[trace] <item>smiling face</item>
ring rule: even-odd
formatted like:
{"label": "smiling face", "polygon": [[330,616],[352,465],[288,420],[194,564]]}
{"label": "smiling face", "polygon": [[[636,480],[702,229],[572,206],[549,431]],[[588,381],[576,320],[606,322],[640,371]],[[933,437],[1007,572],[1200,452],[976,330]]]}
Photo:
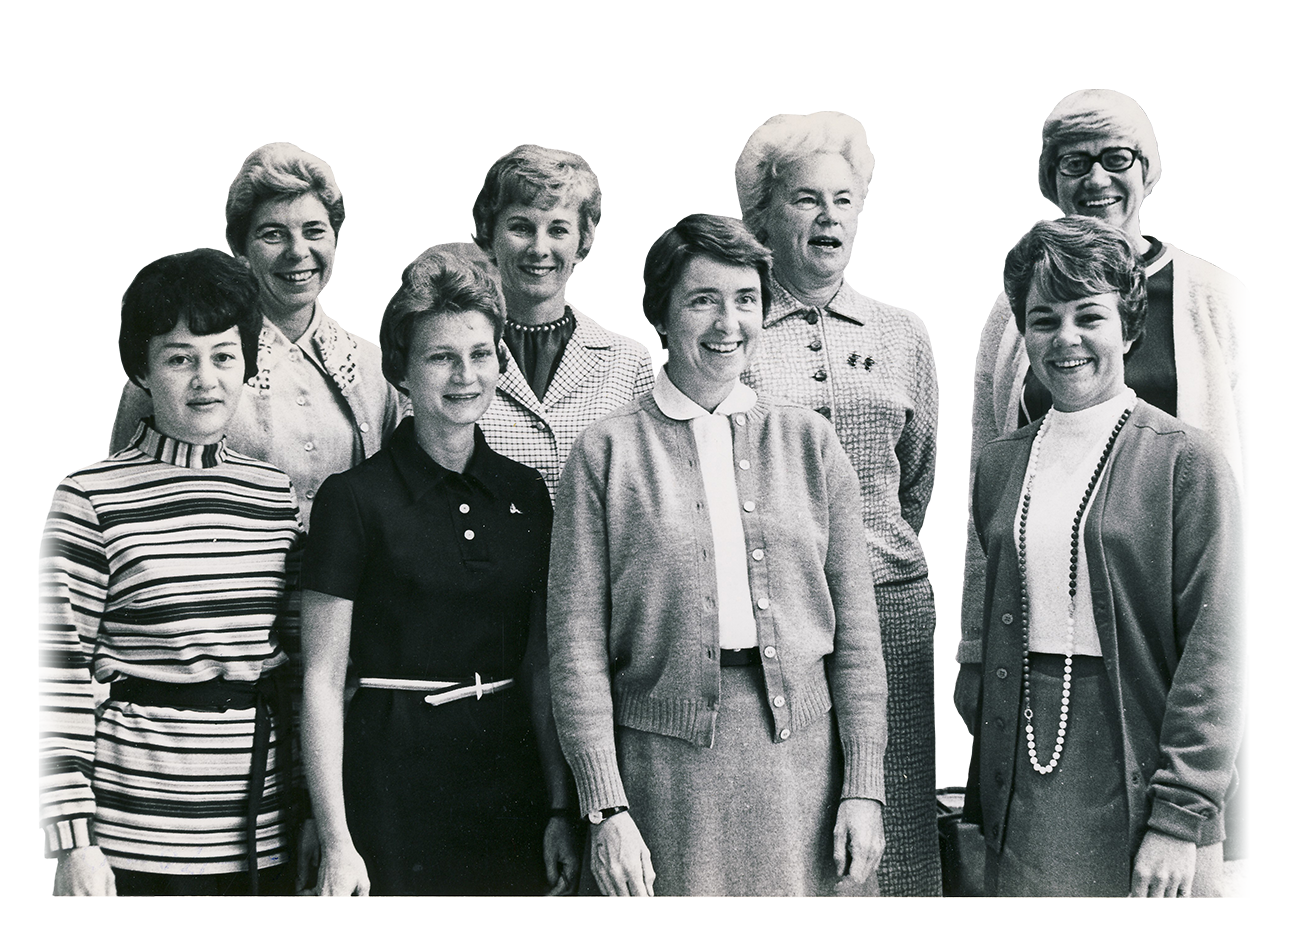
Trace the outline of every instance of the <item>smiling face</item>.
{"label": "smiling face", "polygon": [[415,322],[402,384],[410,396],[417,422],[428,424],[444,436],[476,422],[491,404],[500,372],[493,325],[486,314],[476,311],[422,315]]}
{"label": "smiling face", "polygon": [[152,337],[148,346],[146,374],[138,380],[150,394],[153,402],[155,427],[160,433],[177,440],[200,445],[216,443],[223,437],[227,426],[240,401],[244,386],[244,361],[239,330],[233,327],[222,333],[200,336],[191,332],[184,319],[168,333]]}
{"label": "smiling face", "polygon": [[261,299],[267,315],[276,322],[294,320],[311,308],[331,275],[336,244],[327,209],[314,193],[305,193],[296,197],[266,201],[254,210],[244,252],[261,290]]}
{"label": "smiling face", "polygon": [[691,399],[710,412],[729,394],[740,374],[748,367],[755,344],[763,330],[762,283],[757,268],[726,264],[708,256],[698,255],[690,259],[672,293],[665,321],[657,328],[667,339],[669,354],[667,373],[672,383]]}
{"label": "smiling face", "polygon": [[547,208],[519,205],[508,206],[500,213],[494,226],[492,247],[509,313],[550,301],[563,304],[566,284],[579,258],[580,238],[580,208],[578,200],[568,199]]}
{"label": "smiling face", "polygon": [[1078,411],[1111,399],[1124,389],[1124,357],[1132,342],[1124,340],[1117,293],[1104,293],[1072,301],[1055,301],[1045,298],[1034,284],[1027,298],[1024,337],[1027,351],[1033,370],[1053,396],[1055,409],[1066,412]]}
{"label": "smiling face", "polygon": [[786,286],[805,293],[837,285],[849,262],[862,206],[860,184],[848,161],[839,153],[817,153],[785,165],[774,183],[764,223],[767,233],[767,246],[773,250],[775,274]]}
{"label": "smiling face", "polygon": [[[1128,169],[1118,172],[1109,172],[1096,160],[1084,176],[1072,178],[1055,171],[1055,186],[1058,205],[1065,214],[1097,218],[1135,238],[1140,238],[1140,208],[1146,194],[1144,162],[1137,158]],[[1110,148],[1127,147],[1135,150],[1134,145],[1125,139],[1117,137],[1101,137],[1059,148],[1057,154],[1058,160],[1068,153],[1082,153],[1095,156]]]}

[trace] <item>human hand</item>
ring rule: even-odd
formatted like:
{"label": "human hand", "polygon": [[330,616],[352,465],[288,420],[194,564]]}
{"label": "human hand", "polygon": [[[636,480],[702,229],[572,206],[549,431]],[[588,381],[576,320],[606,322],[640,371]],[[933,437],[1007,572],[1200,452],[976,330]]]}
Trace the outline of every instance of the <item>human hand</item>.
{"label": "human hand", "polygon": [[316,892],[321,896],[368,896],[370,884],[367,870],[362,858],[348,839],[344,844],[321,845],[318,882]]}
{"label": "human hand", "polygon": [[308,818],[301,823],[297,849],[297,871],[295,885],[295,894],[302,896],[316,894],[317,875],[321,859],[321,850],[317,827],[313,818]]}
{"label": "human hand", "polygon": [[656,878],[649,851],[631,815],[627,812],[621,812],[596,825],[591,825],[590,842],[591,869],[598,886],[606,896],[654,896],[653,886]]}
{"label": "human hand", "polygon": [[982,667],[980,663],[962,663],[960,667],[953,694],[953,702],[958,712],[966,724],[969,731],[974,734],[978,731],[979,708],[982,680]]}
{"label": "human hand", "polygon": [[854,888],[864,883],[878,865],[885,849],[882,806],[878,801],[870,799],[851,798],[840,801],[834,832],[834,857],[838,882],[837,891]]}
{"label": "human hand", "polygon": [[1195,843],[1149,829],[1144,837],[1134,859],[1130,897],[1190,897],[1195,873],[1197,848]]}
{"label": "human hand", "polygon": [[98,846],[85,846],[61,852],[58,857],[53,890],[53,896],[116,896],[115,880],[112,869]]}
{"label": "human hand", "polygon": [[580,868],[580,851],[578,830],[574,820],[554,815],[549,820],[544,832],[543,853],[547,880],[549,885],[548,896],[559,896],[573,893],[577,885]]}

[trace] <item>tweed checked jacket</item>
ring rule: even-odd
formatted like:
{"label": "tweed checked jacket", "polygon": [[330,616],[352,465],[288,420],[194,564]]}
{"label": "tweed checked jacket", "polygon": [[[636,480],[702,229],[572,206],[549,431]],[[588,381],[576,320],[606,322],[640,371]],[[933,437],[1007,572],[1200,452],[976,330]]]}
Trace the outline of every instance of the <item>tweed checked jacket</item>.
{"label": "tweed checked jacket", "polygon": [[540,471],[554,500],[563,465],[577,436],[591,423],[653,388],[654,380],[651,358],[645,347],[626,337],[610,332],[572,307],[576,325],[543,400],[539,401],[512,356],[499,381],[494,400],[479,423],[489,446],[498,453]]}

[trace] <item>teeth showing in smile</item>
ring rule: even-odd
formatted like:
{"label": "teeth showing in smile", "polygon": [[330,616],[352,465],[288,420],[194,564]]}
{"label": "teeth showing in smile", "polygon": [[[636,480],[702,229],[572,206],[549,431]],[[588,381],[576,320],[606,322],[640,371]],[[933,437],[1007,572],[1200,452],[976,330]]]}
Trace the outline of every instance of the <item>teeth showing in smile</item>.
{"label": "teeth showing in smile", "polygon": [[1097,199],[1082,200],[1081,203],[1084,207],[1091,208],[1105,208],[1115,204],[1121,200],[1117,197],[1110,196]]}
{"label": "teeth showing in smile", "polygon": [[1084,365],[1092,361],[1090,358],[1073,358],[1075,359],[1052,360],[1051,364],[1054,368],[1065,369],[1073,369]]}
{"label": "teeth showing in smile", "polygon": [[555,270],[555,266],[548,265],[542,266],[521,266],[521,270],[525,273],[535,277],[544,277]]}
{"label": "teeth showing in smile", "polygon": [[281,273],[276,276],[284,280],[294,284],[299,284],[307,282],[317,273],[313,270]]}
{"label": "teeth showing in smile", "polygon": [[809,245],[825,248],[836,249],[841,248],[841,243],[838,239],[827,236],[820,236],[809,239]]}
{"label": "teeth showing in smile", "polygon": [[723,354],[735,352],[742,344],[741,340],[734,342],[722,343],[704,342],[702,345],[707,349],[714,352]]}

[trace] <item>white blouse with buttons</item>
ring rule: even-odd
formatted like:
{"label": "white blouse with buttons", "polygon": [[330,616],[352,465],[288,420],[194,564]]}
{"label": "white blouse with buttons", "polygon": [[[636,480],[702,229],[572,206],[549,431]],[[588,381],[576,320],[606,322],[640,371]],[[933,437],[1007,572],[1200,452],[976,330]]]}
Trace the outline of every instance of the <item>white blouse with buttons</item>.
{"label": "white blouse with buttons", "polygon": [[[653,395],[658,408],[671,420],[691,421],[711,525],[716,576],[720,645],[724,649],[756,647],[757,635],[748,576],[749,555],[746,548],[743,525],[736,507],[740,505],[729,420],[743,425],[744,413],[754,406],[758,396],[749,388],[739,382],[713,412],[708,412],[678,389],[663,368],[657,371]],[[753,512],[756,507],[752,500],[742,502],[743,512]],[[761,561],[764,553],[758,548],[751,556],[754,561]],[[741,460],[737,465],[740,470],[749,470],[749,460]],[[767,598],[759,598],[756,606],[767,609]]]}

